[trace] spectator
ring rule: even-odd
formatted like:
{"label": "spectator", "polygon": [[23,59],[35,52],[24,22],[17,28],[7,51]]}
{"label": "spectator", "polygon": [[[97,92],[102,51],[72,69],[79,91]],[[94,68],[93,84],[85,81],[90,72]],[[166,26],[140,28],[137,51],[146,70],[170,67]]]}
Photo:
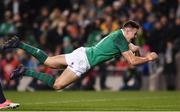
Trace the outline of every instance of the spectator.
{"label": "spectator", "polygon": [[10,34],[15,34],[16,30],[16,29],[13,23],[12,15],[11,11],[7,10],[6,10],[4,14],[5,18],[4,22],[0,24],[0,35],[2,36],[6,36]]}
{"label": "spectator", "polygon": [[164,71],[165,75],[166,85],[167,90],[175,90],[175,81],[176,83],[175,78],[175,69],[174,58],[174,54],[173,45],[171,41],[167,41],[166,45],[165,58]]}
{"label": "spectator", "polygon": [[7,86],[7,88],[15,88],[17,83],[13,80],[10,80],[9,78],[10,74],[20,63],[17,59],[16,54],[14,57],[13,54],[11,52],[7,52],[6,56],[5,54],[5,60],[4,58],[1,62],[1,65],[5,81],[5,83]]}

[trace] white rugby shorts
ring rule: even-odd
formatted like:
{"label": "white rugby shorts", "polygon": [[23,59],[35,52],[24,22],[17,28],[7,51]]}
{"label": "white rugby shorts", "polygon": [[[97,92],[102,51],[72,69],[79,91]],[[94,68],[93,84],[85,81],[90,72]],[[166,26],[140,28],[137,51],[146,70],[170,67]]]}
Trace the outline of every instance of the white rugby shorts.
{"label": "white rugby shorts", "polygon": [[90,69],[90,65],[88,60],[87,57],[86,52],[84,47],[79,47],[81,48],[78,48],[71,53],[67,54],[65,54],[65,58],[68,65],[68,68],[72,70],[77,76],[81,77],[82,73],[83,74]]}

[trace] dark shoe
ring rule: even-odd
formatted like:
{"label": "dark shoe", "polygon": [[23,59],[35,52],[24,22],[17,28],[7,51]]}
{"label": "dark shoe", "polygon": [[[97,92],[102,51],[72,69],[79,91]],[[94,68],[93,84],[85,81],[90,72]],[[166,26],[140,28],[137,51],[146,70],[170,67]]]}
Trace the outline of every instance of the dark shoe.
{"label": "dark shoe", "polygon": [[21,65],[15,69],[10,75],[10,80],[16,79],[22,77],[26,71],[28,69]]}
{"label": "dark shoe", "polygon": [[0,45],[1,50],[4,50],[10,48],[17,48],[20,42],[19,38],[16,36],[11,37],[9,40],[8,40],[4,42],[4,43]]}

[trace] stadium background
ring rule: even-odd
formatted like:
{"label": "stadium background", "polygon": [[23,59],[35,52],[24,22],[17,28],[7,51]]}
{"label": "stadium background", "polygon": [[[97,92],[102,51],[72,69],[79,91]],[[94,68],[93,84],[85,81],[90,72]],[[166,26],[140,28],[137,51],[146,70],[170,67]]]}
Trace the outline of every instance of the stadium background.
{"label": "stadium background", "polygon": [[[180,32],[180,0],[0,0],[0,41],[3,42],[3,40],[10,36],[15,35],[19,36],[21,40],[46,51],[50,55],[56,55],[64,53],[68,53],[80,46],[92,46],[109,33],[122,27],[123,23],[130,19],[139,22],[142,27],[134,43],[140,46],[141,55],[144,55],[153,50],[159,54],[159,58],[157,61],[148,63],[134,68],[129,66],[125,60],[122,57],[109,61],[98,66],[86,74],[87,76],[74,84],[67,88],[67,90],[108,90],[112,91],[127,90],[146,90],[150,91],[161,90],[180,90]],[[39,64],[37,60],[32,57],[21,50],[17,49],[15,50],[10,50],[0,53],[0,79],[4,89],[7,90],[30,91],[43,90],[51,90],[51,89],[39,81],[29,77],[25,77],[20,80],[9,80],[9,74],[21,63],[30,68],[56,76],[57,73],[61,73],[63,71],[46,68],[45,66]]]}

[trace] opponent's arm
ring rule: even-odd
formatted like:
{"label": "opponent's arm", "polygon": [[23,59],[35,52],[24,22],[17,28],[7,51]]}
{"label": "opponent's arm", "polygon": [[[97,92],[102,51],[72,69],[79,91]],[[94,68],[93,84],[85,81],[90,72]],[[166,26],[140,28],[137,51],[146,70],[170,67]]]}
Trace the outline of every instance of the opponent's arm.
{"label": "opponent's arm", "polygon": [[148,54],[144,57],[135,56],[132,52],[133,51],[129,50],[122,53],[122,54],[127,61],[132,65],[137,65],[145,63],[149,61],[150,61],[154,60],[158,58],[158,55],[154,52]]}

